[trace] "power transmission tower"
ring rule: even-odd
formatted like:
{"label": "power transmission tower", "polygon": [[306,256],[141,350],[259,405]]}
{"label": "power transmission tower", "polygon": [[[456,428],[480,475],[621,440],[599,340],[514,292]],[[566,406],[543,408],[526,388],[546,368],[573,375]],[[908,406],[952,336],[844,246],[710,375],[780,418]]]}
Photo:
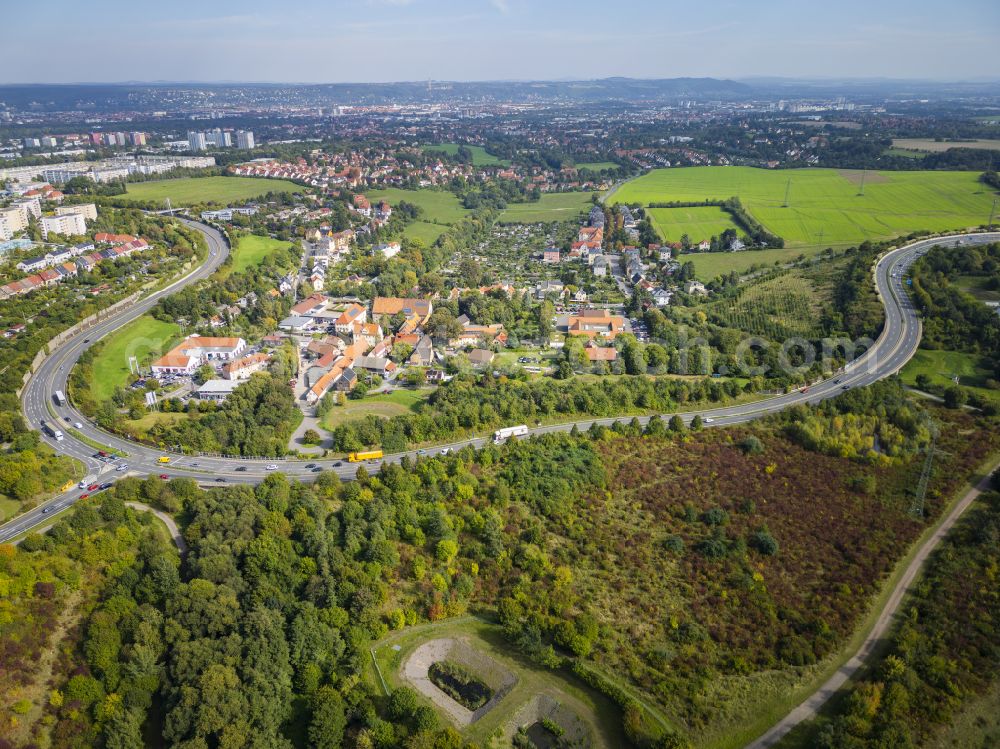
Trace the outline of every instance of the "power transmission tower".
{"label": "power transmission tower", "polygon": [[859,196],[864,196],[865,181],[866,177],[867,169],[866,167],[863,172],[860,185]]}
{"label": "power transmission tower", "polygon": [[792,182],[790,177],[787,182],[783,207],[789,207],[789,201],[791,182]]}
{"label": "power transmission tower", "polygon": [[993,228],[993,221],[999,199],[995,198],[993,202],[989,219],[987,226],[987,229],[990,230]]}
{"label": "power transmission tower", "polygon": [[937,424],[930,420],[928,425],[930,429],[931,439],[918,483],[914,498],[909,511],[915,517],[922,518],[924,514],[924,503],[932,471],[934,458],[937,451],[936,446],[936,441],[938,434]]}

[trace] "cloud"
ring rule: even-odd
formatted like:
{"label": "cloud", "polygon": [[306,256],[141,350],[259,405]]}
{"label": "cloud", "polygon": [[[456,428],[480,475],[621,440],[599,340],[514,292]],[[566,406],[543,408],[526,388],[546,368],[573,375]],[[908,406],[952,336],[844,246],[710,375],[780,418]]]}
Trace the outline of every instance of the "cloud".
{"label": "cloud", "polygon": [[490,4],[500,12],[505,14],[509,12],[510,8],[508,0],[489,0]]}

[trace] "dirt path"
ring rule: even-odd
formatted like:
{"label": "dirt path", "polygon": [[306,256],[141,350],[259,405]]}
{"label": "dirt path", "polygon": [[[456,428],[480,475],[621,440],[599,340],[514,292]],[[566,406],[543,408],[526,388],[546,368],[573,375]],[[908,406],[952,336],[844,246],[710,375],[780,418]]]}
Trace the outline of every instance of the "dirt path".
{"label": "dirt path", "polygon": [[188,548],[184,539],[178,527],[172,517],[163,512],[141,503],[135,502],[126,502],[127,506],[140,511],[150,512],[165,524],[173,541],[182,555],[187,553]]}
{"label": "dirt path", "polygon": [[886,636],[894,622],[894,618],[910,587],[914,583],[930,555],[962,515],[982,492],[989,490],[991,473],[1000,468],[1000,464],[995,464],[987,471],[985,476],[961,498],[934,532],[917,551],[890,595],[881,613],[862,644],[855,654],[809,697],[760,737],[747,745],[747,749],[763,749],[774,746],[790,731],[802,722],[815,718],[823,705],[851,678],[861,669],[879,642]]}

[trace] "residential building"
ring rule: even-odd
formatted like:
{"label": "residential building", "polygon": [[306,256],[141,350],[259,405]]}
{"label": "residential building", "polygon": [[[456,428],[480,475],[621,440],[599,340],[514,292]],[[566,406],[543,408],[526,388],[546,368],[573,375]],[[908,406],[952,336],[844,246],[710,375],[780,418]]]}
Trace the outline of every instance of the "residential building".
{"label": "residential building", "polygon": [[560,250],[553,248],[551,249],[546,249],[543,253],[543,262],[547,264],[558,264],[560,261]]}
{"label": "residential building", "polygon": [[40,222],[40,227],[43,238],[47,239],[48,235],[52,233],[59,234],[64,236],[77,235],[82,235],[86,233],[86,222],[83,216],[79,214],[73,213],[68,215],[56,216],[43,216]]}
{"label": "residential building", "polygon": [[262,353],[256,353],[238,359],[223,366],[222,373],[224,378],[230,380],[242,380],[249,379],[252,374],[266,369],[270,359],[269,355]]}
{"label": "residential building", "polygon": [[401,313],[408,317],[414,317],[419,318],[419,324],[424,324],[433,312],[433,306],[430,299],[386,297],[376,297],[373,302],[372,313],[374,321],[379,321],[382,317],[391,316]]}
{"label": "residential building", "polygon": [[391,242],[377,245],[373,249],[373,254],[377,254],[381,253],[387,260],[398,254],[401,250],[401,246],[399,242]]}
{"label": "residential building", "polygon": [[685,284],[684,289],[685,293],[695,295],[705,295],[708,293],[706,288],[703,283],[695,280],[690,280]]}
{"label": "residential building", "polygon": [[624,328],[625,321],[623,317],[611,314],[608,309],[588,309],[580,311],[578,314],[569,316],[567,323],[567,334],[572,335],[586,336],[592,339],[598,337],[613,340]]}
{"label": "residential building", "polygon": [[489,365],[493,360],[495,356],[494,352],[486,349],[475,349],[468,353],[468,358],[471,364],[475,367],[484,367]]}
{"label": "residential building", "polygon": [[416,344],[411,355],[408,360],[409,364],[420,366],[432,366],[435,356],[434,348],[432,339],[428,335],[423,335]]}
{"label": "residential building", "polygon": [[397,367],[395,363],[388,359],[383,357],[363,356],[358,356],[351,367],[355,370],[362,370],[380,375],[384,378],[390,376],[396,371]]}
{"label": "residential building", "polygon": [[238,359],[247,346],[245,339],[232,337],[210,337],[191,335],[150,366],[154,376],[165,374],[191,374],[204,363],[225,363]]}
{"label": "residential building", "polygon": [[78,204],[56,207],[55,212],[55,216],[80,215],[86,220],[96,220],[98,215],[96,206],[93,202],[88,204]]}
{"label": "residential building", "polygon": [[376,323],[365,323],[359,322],[354,324],[352,331],[352,337],[355,342],[362,341],[366,343],[368,348],[373,347],[381,341],[383,337],[383,332],[381,326]]}
{"label": "residential building", "polygon": [[189,131],[187,135],[189,150],[194,151],[202,151],[207,149],[207,142],[205,134],[204,132]]}
{"label": "residential building", "polygon": [[367,322],[367,309],[360,304],[352,303],[346,307],[339,317],[335,321],[334,325],[337,333],[348,334],[352,332],[356,324]]}
{"label": "residential building", "polygon": [[251,150],[255,148],[255,141],[253,131],[238,130],[236,134],[236,144],[238,149],[245,150]]}

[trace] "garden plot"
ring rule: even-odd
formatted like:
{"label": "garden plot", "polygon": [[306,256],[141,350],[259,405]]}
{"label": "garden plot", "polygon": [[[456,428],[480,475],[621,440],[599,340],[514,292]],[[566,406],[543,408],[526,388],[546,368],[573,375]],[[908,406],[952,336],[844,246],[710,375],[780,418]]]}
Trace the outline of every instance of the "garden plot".
{"label": "garden plot", "polygon": [[444,712],[460,727],[466,727],[477,721],[497,706],[517,683],[515,674],[489,656],[473,647],[466,640],[454,638],[442,638],[428,641],[416,648],[403,665],[402,676]]}

